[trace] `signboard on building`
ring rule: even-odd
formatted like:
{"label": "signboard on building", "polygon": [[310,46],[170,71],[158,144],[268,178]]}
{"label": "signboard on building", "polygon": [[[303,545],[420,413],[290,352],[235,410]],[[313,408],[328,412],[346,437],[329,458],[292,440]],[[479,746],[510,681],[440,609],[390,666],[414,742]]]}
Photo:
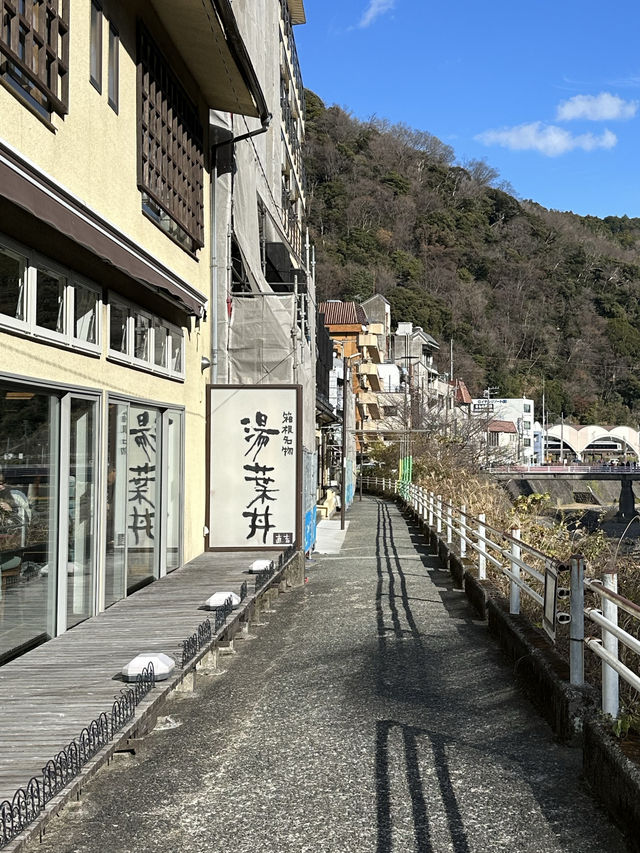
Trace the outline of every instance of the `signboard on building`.
{"label": "signboard on building", "polygon": [[299,385],[214,385],[208,387],[208,461],[207,550],[283,550],[292,546],[301,547],[302,485],[301,481],[302,423],[301,405],[302,389]]}

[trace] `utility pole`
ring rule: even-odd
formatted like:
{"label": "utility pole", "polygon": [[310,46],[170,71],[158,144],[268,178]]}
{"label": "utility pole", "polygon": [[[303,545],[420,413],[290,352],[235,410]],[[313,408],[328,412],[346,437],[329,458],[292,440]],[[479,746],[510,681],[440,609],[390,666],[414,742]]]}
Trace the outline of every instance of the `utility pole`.
{"label": "utility pole", "polygon": [[545,406],[544,383],[544,376],[542,382],[542,458],[539,463],[542,465],[546,464],[547,458],[546,443],[547,445],[547,434],[546,415]]}
{"label": "utility pole", "polygon": [[343,403],[342,410],[342,467],[341,490],[341,530],[345,530],[346,481],[347,463],[347,386],[348,357],[344,355],[344,346],[343,349]]}
{"label": "utility pole", "polygon": [[344,351],[345,347],[343,342],[343,410],[342,433],[342,468],[341,491],[341,530],[345,530],[346,494],[347,452],[348,448],[347,443],[348,430],[347,425],[347,411],[348,383],[350,379],[351,371],[351,360],[360,358],[362,354],[356,353],[349,356],[344,355]]}

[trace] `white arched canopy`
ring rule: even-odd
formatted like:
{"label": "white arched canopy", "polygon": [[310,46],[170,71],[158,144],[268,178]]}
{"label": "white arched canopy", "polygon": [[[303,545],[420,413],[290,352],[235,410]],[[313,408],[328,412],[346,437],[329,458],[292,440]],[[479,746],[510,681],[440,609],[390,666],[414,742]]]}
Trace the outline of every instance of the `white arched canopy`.
{"label": "white arched canopy", "polygon": [[597,425],[574,426],[566,423],[564,425],[558,424],[546,429],[546,435],[563,442],[565,446],[570,448],[577,456],[581,456],[596,442],[602,440],[616,441],[624,444],[635,454],[640,458],[640,444],[638,431],[628,426],[618,426],[611,428],[607,428]]}

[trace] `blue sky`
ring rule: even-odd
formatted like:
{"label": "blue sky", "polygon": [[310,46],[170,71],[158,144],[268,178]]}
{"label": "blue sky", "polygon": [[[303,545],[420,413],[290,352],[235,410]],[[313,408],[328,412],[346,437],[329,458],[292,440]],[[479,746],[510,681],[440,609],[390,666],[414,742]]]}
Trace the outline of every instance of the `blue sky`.
{"label": "blue sky", "polygon": [[304,83],[328,104],[339,104],[361,120],[374,116],[428,131],[454,148],[458,162],[483,158],[511,184],[519,198],[530,198],[549,208],[584,214],[640,216],[640,3],[623,0],[609,4],[584,0],[410,0],[305,0],[307,23],[295,29]]}

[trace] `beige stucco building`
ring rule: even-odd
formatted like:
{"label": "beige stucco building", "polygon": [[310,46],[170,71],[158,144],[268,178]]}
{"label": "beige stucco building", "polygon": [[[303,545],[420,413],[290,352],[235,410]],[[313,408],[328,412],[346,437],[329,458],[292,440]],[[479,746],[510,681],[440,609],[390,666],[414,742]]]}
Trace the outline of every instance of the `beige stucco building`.
{"label": "beige stucco building", "polygon": [[213,200],[218,140],[210,126],[211,110],[255,117],[258,126],[267,120],[268,106],[229,0],[184,0],[179,5],[165,0],[120,2],[83,0],[33,1],[1,4],[0,40],[0,662],[67,629],[203,551],[205,508],[205,398],[212,352],[211,293],[217,228]]}

